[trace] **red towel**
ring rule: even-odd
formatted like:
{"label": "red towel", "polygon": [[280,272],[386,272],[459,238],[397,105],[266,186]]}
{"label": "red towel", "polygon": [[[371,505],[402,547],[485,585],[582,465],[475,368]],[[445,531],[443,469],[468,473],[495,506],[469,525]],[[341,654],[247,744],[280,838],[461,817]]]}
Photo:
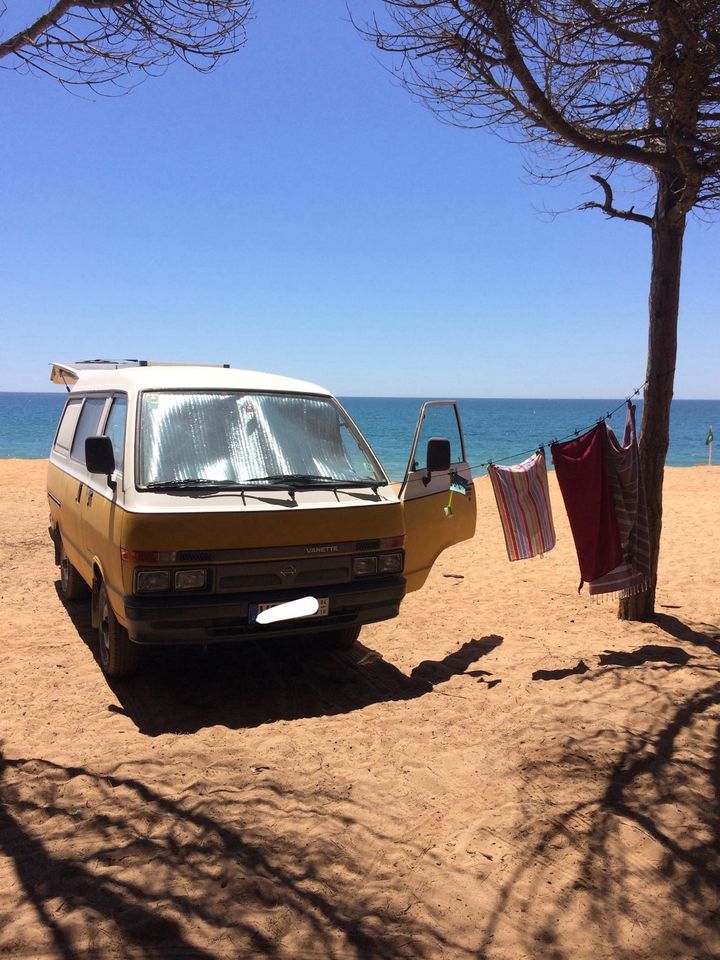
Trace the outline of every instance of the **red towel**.
{"label": "red towel", "polygon": [[597,426],[576,439],[551,445],[551,450],[556,473],[568,516],[578,556],[582,581],[592,581],[607,574],[622,562],[623,557],[616,515],[605,462],[607,442],[605,421],[601,421]]}

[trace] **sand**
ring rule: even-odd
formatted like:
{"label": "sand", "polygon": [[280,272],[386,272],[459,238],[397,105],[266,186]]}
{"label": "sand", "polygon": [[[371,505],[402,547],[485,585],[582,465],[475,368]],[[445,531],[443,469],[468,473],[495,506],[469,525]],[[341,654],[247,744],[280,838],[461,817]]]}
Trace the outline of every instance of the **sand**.
{"label": "sand", "polygon": [[159,652],[135,681],[106,682],[95,660],[86,606],[61,604],[48,537],[43,461],[1,461],[0,466],[0,686],[0,956],[77,958],[490,958],[494,960],[707,957],[720,954],[720,468],[668,469],[657,623],[619,623],[614,602],[596,603],[577,593],[578,567],[554,477],[550,477],[559,546],[544,559],[509,564],[487,477],[477,481],[478,533],[442,556],[425,588],[405,601],[399,619],[367,628],[351,654],[328,653],[313,643]]}

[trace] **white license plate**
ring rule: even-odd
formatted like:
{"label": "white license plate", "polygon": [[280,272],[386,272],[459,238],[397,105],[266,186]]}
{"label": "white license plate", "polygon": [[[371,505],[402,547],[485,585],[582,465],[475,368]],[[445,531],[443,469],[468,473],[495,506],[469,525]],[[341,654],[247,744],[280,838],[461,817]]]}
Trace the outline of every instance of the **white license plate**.
{"label": "white license plate", "polygon": [[[250,610],[249,623],[255,623],[258,615],[264,611],[280,605],[288,601],[278,601],[276,602],[254,604],[250,606]],[[309,616],[297,619],[313,619],[328,616],[329,610],[329,598],[318,598],[318,609],[316,613]]]}

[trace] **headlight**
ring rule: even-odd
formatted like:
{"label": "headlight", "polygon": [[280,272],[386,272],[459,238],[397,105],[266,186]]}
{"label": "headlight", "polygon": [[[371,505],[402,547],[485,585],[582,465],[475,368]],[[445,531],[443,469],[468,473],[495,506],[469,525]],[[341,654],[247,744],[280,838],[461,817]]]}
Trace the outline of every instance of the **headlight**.
{"label": "headlight", "polygon": [[147,570],[136,572],[135,579],[135,589],[136,593],[156,592],[170,591],[170,572],[167,570]]}
{"label": "headlight", "polygon": [[175,572],[174,585],[176,590],[195,590],[204,588],[207,582],[207,572],[203,569],[195,569],[191,570],[180,570]]}
{"label": "headlight", "polygon": [[392,553],[379,556],[379,572],[384,574],[397,573],[401,572],[403,568],[403,553]]}
{"label": "headlight", "polygon": [[377,573],[378,565],[377,557],[354,557],[352,566],[353,572],[353,576],[360,577],[373,575]]}

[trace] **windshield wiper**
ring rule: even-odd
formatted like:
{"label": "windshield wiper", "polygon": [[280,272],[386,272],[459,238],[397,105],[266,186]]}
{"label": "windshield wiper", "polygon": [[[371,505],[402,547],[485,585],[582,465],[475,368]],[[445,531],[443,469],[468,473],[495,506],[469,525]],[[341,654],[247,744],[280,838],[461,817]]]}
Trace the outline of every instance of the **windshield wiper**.
{"label": "windshield wiper", "polygon": [[157,481],[146,484],[146,489],[151,490],[176,489],[209,488],[221,489],[228,488],[238,489],[239,485],[236,481],[223,479],[218,480],[205,478],[185,478],[165,481]]}
{"label": "windshield wiper", "polygon": [[375,488],[387,485],[387,481],[370,478],[366,478],[354,480],[343,480],[338,478],[321,475],[307,474],[277,474],[260,477],[248,478],[247,480],[239,482],[238,487],[270,484],[274,486],[281,484],[289,489],[313,488],[317,486],[330,487],[335,489],[368,487]]}
{"label": "windshield wiper", "polygon": [[156,481],[146,484],[145,489],[154,491],[192,489],[219,490],[225,489],[242,490],[257,488],[272,490],[296,490],[323,487],[334,489],[370,487],[374,489],[387,485],[386,481],[369,478],[354,480],[345,480],[321,475],[305,474],[275,474],[239,481],[224,479],[196,478],[185,478],[163,481]]}

